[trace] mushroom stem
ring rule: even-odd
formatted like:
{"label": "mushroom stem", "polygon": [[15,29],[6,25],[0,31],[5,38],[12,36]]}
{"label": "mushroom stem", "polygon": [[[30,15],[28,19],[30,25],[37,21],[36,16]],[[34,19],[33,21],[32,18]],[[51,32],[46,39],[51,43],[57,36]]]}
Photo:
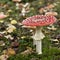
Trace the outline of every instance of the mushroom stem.
{"label": "mushroom stem", "polygon": [[36,27],[36,31],[34,36],[33,37],[34,41],[33,39],[33,44],[36,45],[36,51],[38,54],[42,54],[42,39],[45,37],[41,30],[41,27]]}
{"label": "mushroom stem", "polygon": [[38,54],[42,54],[42,41],[41,40],[37,40],[36,43],[36,51]]}

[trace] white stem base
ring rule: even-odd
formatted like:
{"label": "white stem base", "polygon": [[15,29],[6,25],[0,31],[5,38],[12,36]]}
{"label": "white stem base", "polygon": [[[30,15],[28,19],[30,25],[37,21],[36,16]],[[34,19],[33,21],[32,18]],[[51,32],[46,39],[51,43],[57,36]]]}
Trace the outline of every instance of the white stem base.
{"label": "white stem base", "polygon": [[37,40],[36,43],[36,51],[38,54],[42,54],[42,41],[40,40],[41,41]]}

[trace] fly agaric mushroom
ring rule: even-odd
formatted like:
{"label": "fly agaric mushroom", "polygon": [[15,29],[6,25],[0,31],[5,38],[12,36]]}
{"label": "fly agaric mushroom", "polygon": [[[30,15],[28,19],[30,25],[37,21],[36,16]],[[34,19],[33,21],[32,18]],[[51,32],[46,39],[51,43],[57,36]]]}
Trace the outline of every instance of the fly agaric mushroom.
{"label": "fly agaric mushroom", "polygon": [[2,12],[0,14],[0,19],[2,19],[8,16],[6,15]]}
{"label": "fly agaric mushroom", "polygon": [[21,2],[21,0],[11,0],[14,2]]}
{"label": "fly agaric mushroom", "polygon": [[34,41],[36,45],[36,51],[38,54],[42,54],[42,39],[46,36],[42,33],[41,28],[43,26],[44,26],[52,24],[56,21],[56,18],[54,16],[48,15],[35,15],[37,16],[33,16],[28,18],[24,20],[23,20],[22,24],[28,26],[36,26],[36,30],[34,35],[33,36]]}

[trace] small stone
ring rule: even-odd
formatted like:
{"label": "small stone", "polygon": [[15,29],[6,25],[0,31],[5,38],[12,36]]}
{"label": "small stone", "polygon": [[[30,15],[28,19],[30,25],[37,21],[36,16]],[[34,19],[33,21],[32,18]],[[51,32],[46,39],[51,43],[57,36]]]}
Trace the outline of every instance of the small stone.
{"label": "small stone", "polygon": [[17,24],[17,21],[16,20],[12,20],[11,23],[12,24]]}

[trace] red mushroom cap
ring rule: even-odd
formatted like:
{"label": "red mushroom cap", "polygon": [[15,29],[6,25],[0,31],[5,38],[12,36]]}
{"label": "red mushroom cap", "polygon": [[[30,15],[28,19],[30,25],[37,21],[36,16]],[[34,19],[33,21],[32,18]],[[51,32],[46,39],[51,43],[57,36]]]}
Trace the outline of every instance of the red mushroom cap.
{"label": "red mushroom cap", "polygon": [[23,20],[22,24],[28,26],[44,26],[52,24],[56,21],[56,18],[54,16],[48,15],[35,15],[37,16],[33,16],[28,18],[24,20]]}

